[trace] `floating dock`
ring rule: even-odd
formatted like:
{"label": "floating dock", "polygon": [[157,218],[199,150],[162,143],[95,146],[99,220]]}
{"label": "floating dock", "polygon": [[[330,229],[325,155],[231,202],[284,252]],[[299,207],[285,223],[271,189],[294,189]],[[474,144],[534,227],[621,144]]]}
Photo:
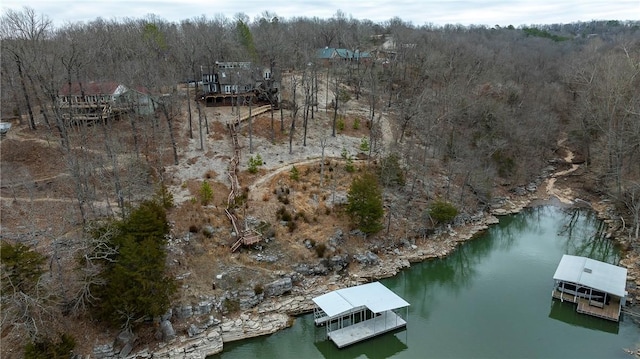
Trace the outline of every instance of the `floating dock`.
{"label": "floating dock", "polygon": [[356,343],[406,326],[406,321],[392,311],[388,311],[376,317],[335,330],[329,332],[328,336],[330,340],[334,342],[339,349]]}
{"label": "floating dock", "polygon": [[[317,326],[325,326],[327,338],[334,342],[339,349],[400,328],[406,327],[408,314],[408,303],[378,282],[374,282],[331,292],[312,299],[316,305],[314,312],[314,321]],[[404,319],[396,311],[405,308],[407,315]]]}
{"label": "floating dock", "polygon": [[564,255],[559,264],[553,277],[555,284],[552,293],[553,298],[577,304],[577,312],[617,322],[620,320],[621,309],[625,302],[627,294],[626,290],[627,269],[625,268],[583,257],[568,255]]}
{"label": "floating dock", "polygon": [[585,298],[578,297],[570,294],[561,292],[558,290],[554,289],[552,295],[553,298],[563,301],[566,301],[577,304],[576,311],[579,313],[586,314],[605,319],[619,322],[621,309],[621,303],[619,298],[612,298],[608,304],[601,305],[601,303],[598,303]]}

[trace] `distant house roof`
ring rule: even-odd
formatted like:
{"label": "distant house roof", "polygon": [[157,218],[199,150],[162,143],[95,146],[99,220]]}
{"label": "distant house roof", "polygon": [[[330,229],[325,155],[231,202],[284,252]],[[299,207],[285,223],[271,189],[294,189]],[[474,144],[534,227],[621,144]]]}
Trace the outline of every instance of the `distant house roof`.
{"label": "distant house roof", "polygon": [[552,279],[563,281],[571,282],[621,297],[626,295],[626,287],[627,269],[625,268],[598,261],[584,257],[568,255],[563,256]]}
{"label": "distant house roof", "polygon": [[332,317],[361,307],[365,307],[375,313],[381,313],[390,310],[409,306],[410,304],[387,288],[379,282],[373,282],[367,284],[341,289],[313,298],[313,302],[325,312],[330,317]]}
{"label": "distant house roof", "polygon": [[118,89],[121,85],[115,82],[88,82],[84,83],[78,82],[70,83],[65,84],[60,90],[59,93],[61,96],[74,95],[82,95],[80,94],[89,95],[111,95],[115,94],[119,91],[124,92],[124,88]]}
{"label": "distant house roof", "polygon": [[[81,82],[67,83],[60,89],[59,94],[61,96],[76,95],[82,95],[83,93],[88,96],[97,95],[120,95],[128,91],[130,89],[122,84],[113,81],[105,82],[96,82],[93,81],[89,82]],[[142,86],[138,86],[134,90],[141,93],[146,94],[150,93],[148,89]]]}
{"label": "distant house roof", "polygon": [[325,47],[317,50],[317,58],[322,59],[332,59],[336,58],[343,59],[361,59],[370,58],[371,56],[370,52],[356,51],[352,51],[347,49],[341,48],[333,48]]}

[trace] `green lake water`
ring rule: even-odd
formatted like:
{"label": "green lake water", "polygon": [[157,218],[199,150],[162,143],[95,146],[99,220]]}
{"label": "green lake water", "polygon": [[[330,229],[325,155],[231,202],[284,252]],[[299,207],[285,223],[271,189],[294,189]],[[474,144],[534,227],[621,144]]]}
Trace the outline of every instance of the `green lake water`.
{"label": "green lake water", "polygon": [[337,349],[333,343],[324,339],[324,327],[315,328],[311,314],[298,317],[292,327],[272,335],[224,344],[223,352],[211,358],[415,358],[630,358],[623,348],[633,348],[640,343],[640,326],[629,317],[623,316],[620,324],[576,313],[574,304],[552,300],[551,294],[555,269],[563,254],[578,255],[617,264],[620,252],[603,235],[604,226],[591,211],[569,210],[546,206],[527,210],[517,215],[502,217],[499,224],[491,227],[484,235],[461,246],[447,258],[415,264],[395,277],[380,281],[410,303],[407,328],[362,342],[343,349]]}

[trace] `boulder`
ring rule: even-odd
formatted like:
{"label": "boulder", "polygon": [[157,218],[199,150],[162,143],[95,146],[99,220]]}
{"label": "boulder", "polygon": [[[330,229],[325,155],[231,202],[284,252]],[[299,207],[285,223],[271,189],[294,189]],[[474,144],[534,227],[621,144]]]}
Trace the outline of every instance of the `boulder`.
{"label": "boulder", "polygon": [[240,309],[247,310],[254,307],[264,300],[264,293],[256,294],[254,290],[246,290],[239,292],[238,298],[239,300]]}
{"label": "boulder", "polygon": [[212,301],[202,301],[193,309],[193,314],[197,316],[211,313],[213,306],[213,305]]}
{"label": "boulder", "polygon": [[365,265],[377,265],[379,262],[379,257],[374,253],[370,251],[368,251],[363,254],[358,254],[354,255],[354,259],[359,263]]}
{"label": "boulder", "polygon": [[292,279],[289,277],[285,277],[277,280],[273,282],[269,283],[264,286],[264,296],[269,297],[279,296],[286,293],[291,291],[293,287],[292,283]]}
{"label": "boulder", "polygon": [[201,328],[192,323],[187,330],[187,333],[189,337],[193,337],[205,331]]}
{"label": "boulder", "polygon": [[340,271],[344,269],[348,266],[349,262],[349,256],[347,255],[342,256],[338,255],[335,255],[330,258],[329,259],[328,263],[330,268],[335,271]]}
{"label": "boulder", "polygon": [[177,318],[181,319],[185,319],[190,318],[193,314],[193,307],[190,305],[186,305],[179,307],[175,308],[175,314]]}
{"label": "boulder", "polygon": [[336,247],[342,242],[343,238],[343,233],[342,229],[338,228],[332,237],[329,238],[328,243],[331,246]]}
{"label": "boulder", "polygon": [[93,354],[94,358],[99,359],[113,358],[116,356],[116,352],[114,351],[113,344],[104,344],[102,345],[98,345],[93,348]]}
{"label": "boulder", "polygon": [[162,335],[162,340],[166,342],[173,340],[176,336],[176,333],[173,327],[171,322],[169,320],[165,320],[160,323],[160,331]]}

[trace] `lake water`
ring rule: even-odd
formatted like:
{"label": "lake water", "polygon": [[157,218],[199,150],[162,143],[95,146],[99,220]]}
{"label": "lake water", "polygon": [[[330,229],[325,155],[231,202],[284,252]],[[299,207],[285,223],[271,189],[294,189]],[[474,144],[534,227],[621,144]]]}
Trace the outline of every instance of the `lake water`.
{"label": "lake water", "polygon": [[311,314],[298,317],[293,327],[272,335],[224,344],[224,352],[212,358],[425,358],[630,358],[623,348],[633,348],[640,343],[640,327],[628,316],[617,323],[576,313],[574,304],[552,300],[551,294],[555,269],[563,254],[579,255],[616,264],[620,253],[603,235],[604,226],[591,211],[569,210],[549,206],[530,209],[516,215],[504,217],[484,235],[461,246],[447,258],[415,264],[395,277],[380,281],[410,303],[407,328],[338,350],[333,343],[324,339],[324,328],[315,328]]}

